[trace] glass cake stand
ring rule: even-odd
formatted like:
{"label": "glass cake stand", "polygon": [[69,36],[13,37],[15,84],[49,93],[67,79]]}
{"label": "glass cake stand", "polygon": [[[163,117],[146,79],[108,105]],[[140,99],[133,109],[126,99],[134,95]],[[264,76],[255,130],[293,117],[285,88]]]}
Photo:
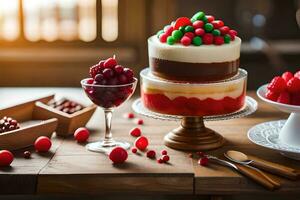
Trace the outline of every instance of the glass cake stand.
{"label": "glass cake stand", "polygon": [[162,114],[155,112],[148,110],[150,109],[145,108],[140,98],[134,101],[132,105],[133,110],[137,113],[151,118],[162,120],[177,121],[181,121],[181,125],[177,128],[170,131],[164,138],[165,145],[171,148],[179,150],[191,151],[195,151],[208,150],[218,148],[222,146],[225,141],[223,137],[218,133],[213,130],[206,127],[203,121],[212,121],[227,120],[231,119],[244,117],[251,114],[256,111],[257,107],[257,102],[251,97],[247,96],[245,102],[245,106],[238,111],[233,113],[221,115],[199,117],[195,116],[181,116]]}

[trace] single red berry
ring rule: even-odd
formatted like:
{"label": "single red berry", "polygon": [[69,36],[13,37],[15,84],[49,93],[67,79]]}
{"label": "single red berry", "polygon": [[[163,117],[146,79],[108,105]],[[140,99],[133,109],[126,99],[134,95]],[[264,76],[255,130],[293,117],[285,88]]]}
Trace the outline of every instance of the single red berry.
{"label": "single red berry", "polygon": [[277,93],[283,92],[286,88],[286,83],[284,79],[281,77],[278,76],[274,77],[267,87],[269,90]]}
{"label": "single red berry", "polygon": [[195,29],[195,34],[199,36],[203,36],[205,34],[205,30],[202,28],[199,28]]}
{"label": "single red berry", "polygon": [[131,129],[129,133],[130,133],[130,135],[134,137],[138,137],[141,136],[141,129],[137,127],[136,127],[132,129]]}
{"label": "single red berry", "polygon": [[120,147],[116,147],[114,148],[113,148],[109,155],[109,159],[115,164],[119,164],[123,163],[127,160],[128,156],[128,154],[126,150],[124,148]]}
{"label": "single red berry", "polygon": [[142,151],[146,149],[149,143],[147,138],[145,136],[142,136],[138,137],[135,141],[134,146],[135,144],[135,147]]}
{"label": "single red berry", "polygon": [[23,157],[27,159],[29,159],[31,156],[31,152],[29,151],[24,151],[23,153]]}
{"label": "single red berry", "polygon": [[89,137],[90,134],[88,129],[83,127],[76,129],[74,133],[74,137],[76,141],[77,139],[77,142],[81,143],[86,142]]}
{"label": "single red berry", "polygon": [[267,99],[274,101],[278,101],[277,100],[279,96],[279,93],[273,92],[269,90],[268,90],[265,95]]}
{"label": "single red berry", "polygon": [[286,72],[284,72],[281,77],[285,80],[286,83],[292,78],[295,76],[290,72],[288,71]]}
{"label": "single red berry", "polygon": [[162,159],[164,162],[168,162],[170,159],[171,158],[167,155],[163,155],[162,158]]}
{"label": "single red berry", "polygon": [[224,26],[224,22],[220,20],[215,20],[210,23],[214,26],[215,30],[216,29],[220,28]]}
{"label": "single red berry", "polygon": [[153,150],[149,150],[148,152],[147,150],[146,156],[149,158],[155,158],[156,154],[157,153]]}
{"label": "single red berry", "polygon": [[230,36],[232,41],[236,39],[235,38],[237,35],[237,31],[233,30],[229,30],[228,33]]}
{"label": "single red berry", "polygon": [[203,37],[202,40],[203,38],[203,43],[207,45],[209,45],[213,43],[214,38],[212,34],[210,33],[206,33],[206,35],[205,33]]}
{"label": "single red berry", "polygon": [[215,20],[215,17],[211,15],[206,15],[207,21],[208,22],[210,23]]}
{"label": "single red berry", "polygon": [[167,36],[170,36],[172,33],[174,29],[173,26],[166,26],[168,27],[164,28],[164,31]]}
{"label": "single red berry", "polygon": [[220,27],[219,29],[222,35],[224,35],[228,33],[230,29],[229,28],[228,26],[222,26],[224,27]]}
{"label": "single red berry", "polygon": [[114,70],[117,74],[121,74],[123,72],[124,68],[122,65],[116,65],[115,67],[114,65]]}
{"label": "single red berry", "polygon": [[197,21],[193,22],[193,26],[195,30],[199,28],[202,28],[204,24],[204,22],[200,20],[195,20]]}
{"label": "single red berry", "polygon": [[224,43],[224,38],[221,36],[215,36],[214,39],[214,44],[219,45],[225,44]]}
{"label": "single red berry", "polygon": [[158,158],[160,159],[157,159],[157,162],[160,164],[164,163],[163,159],[162,158]]}
{"label": "single red berry", "polygon": [[1,150],[0,153],[0,165],[1,167],[10,166],[10,165],[13,161],[14,160],[14,156],[10,151],[6,150]]}
{"label": "single red berry", "polygon": [[167,150],[162,150],[161,153],[161,155],[167,155]]}
{"label": "single red berry", "polygon": [[160,35],[159,38],[160,42],[165,43],[166,43],[168,35],[165,33],[164,33]]}
{"label": "single red berry", "polygon": [[181,26],[187,26],[192,24],[189,18],[185,17],[182,17],[178,18],[174,24],[174,30],[178,30]]}
{"label": "single red berry", "polygon": [[203,157],[198,160],[198,164],[203,166],[207,166],[209,159],[207,157]]}
{"label": "single red berry", "polygon": [[137,153],[137,149],[138,148],[132,147],[131,151],[133,152],[131,153],[135,153],[133,154]]}
{"label": "single red berry", "polygon": [[104,63],[104,65],[103,63],[104,68],[112,68],[117,65],[117,63],[116,59],[112,58],[108,58]]}
{"label": "single red berry", "polygon": [[197,155],[201,157],[205,157],[207,155],[203,152],[199,151],[200,152],[196,152]]}
{"label": "single red berry", "polygon": [[300,71],[297,71],[294,75],[294,77],[296,77],[300,79]]}
{"label": "single red berry", "polygon": [[277,102],[285,104],[290,104],[290,94],[288,92],[284,91],[282,92],[281,92],[277,100]]}
{"label": "single red berry", "polygon": [[138,125],[143,125],[144,123],[143,119],[137,119],[136,122]]}
{"label": "single red berry", "polygon": [[184,34],[184,36],[189,37],[191,39],[193,39],[195,35],[193,32],[188,32]]}
{"label": "single red berry", "polygon": [[135,117],[134,113],[128,113],[124,115],[126,118],[133,119]]}
{"label": "single red berry", "polygon": [[34,144],[35,150],[38,152],[45,152],[49,151],[50,147],[51,149],[52,144],[51,140],[47,137],[45,136],[41,136],[37,138]]}
{"label": "single red berry", "polygon": [[133,71],[129,68],[124,68],[124,73],[128,80],[131,81],[132,80],[134,75]]}
{"label": "single red berry", "polygon": [[190,45],[192,40],[188,37],[187,36],[183,36],[180,41],[182,45],[186,46]]}
{"label": "single red berry", "polygon": [[300,79],[296,77],[294,77],[290,79],[287,83],[287,90],[292,93],[296,93],[300,92]]}

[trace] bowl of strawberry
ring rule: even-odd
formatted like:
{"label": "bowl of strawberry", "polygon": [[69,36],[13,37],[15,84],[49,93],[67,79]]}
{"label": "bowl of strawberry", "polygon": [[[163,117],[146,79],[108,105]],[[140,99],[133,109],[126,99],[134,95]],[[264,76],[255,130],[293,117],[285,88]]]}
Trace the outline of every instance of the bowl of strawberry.
{"label": "bowl of strawberry", "polygon": [[111,128],[111,122],[112,114],[113,110],[123,104],[127,100],[131,97],[135,90],[137,83],[137,78],[134,77],[134,74],[132,69],[124,67],[116,62],[118,61],[114,57],[103,60],[96,64],[91,67],[89,72],[90,78],[83,79],[81,82],[82,87],[89,98],[93,103],[97,105],[104,110],[105,118],[105,124],[106,128],[105,135],[104,139],[97,142],[91,143],[87,145],[87,149],[92,151],[99,152],[106,152],[110,151],[112,147],[120,146],[126,149],[130,147],[129,143],[124,141],[116,141],[112,139]]}
{"label": "bowl of strawberry", "polygon": [[299,135],[300,126],[300,70],[294,74],[290,72],[286,72],[279,76],[274,77],[269,83],[262,86],[257,90],[257,94],[260,99],[282,111],[287,113],[291,113],[289,117],[282,128],[279,133],[279,140],[285,144],[293,147],[300,148],[300,133]]}

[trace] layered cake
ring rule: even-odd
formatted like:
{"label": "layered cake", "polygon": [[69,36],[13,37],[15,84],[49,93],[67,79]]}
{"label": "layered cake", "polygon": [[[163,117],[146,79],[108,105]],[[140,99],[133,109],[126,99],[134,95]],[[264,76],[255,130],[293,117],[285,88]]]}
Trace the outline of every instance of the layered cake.
{"label": "layered cake", "polygon": [[166,26],[155,35],[148,39],[149,64],[153,74],[159,77],[171,80],[180,81],[202,82],[223,80],[231,77],[237,74],[239,66],[241,39],[237,36],[237,32],[224,25],[223,21],[219,20],[215,20],[214,16],[206,15],[201,11],[197,13],[190,19],[186,17],[181,17],[171,24]]}
{"label": "layered cake", "polygon": [[245,103],[247,72],[239,67],[241,39],[237,36],[237,32],[224,25],[223,21],[217,20],[212,15],[206,15],[200,11],[195,14],[192,18],[182,17],[166,26],[155,35],[148,38],[148,48],[150,69],[144,69],[141,73],[141,92],[143,105],[148,109],[152,111],[164,114],[186,116],[199,116],[218,115],[232,113],[241,109]]}

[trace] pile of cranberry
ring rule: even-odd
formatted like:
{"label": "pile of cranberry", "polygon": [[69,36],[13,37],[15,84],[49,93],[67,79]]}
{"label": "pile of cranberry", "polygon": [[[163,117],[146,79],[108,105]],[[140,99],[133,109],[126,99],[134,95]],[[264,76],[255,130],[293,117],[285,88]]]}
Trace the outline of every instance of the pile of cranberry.
{"label": "pile of cranberry", "polygon": [[10,117],[4,116],[6,117],[3,117],[0,121],[0,133],[1,133],[9,131],[15,130],[20,128],[20,126],[17,120],[14,119]]}
{"label": "pile of cranberry", "polygon": [[62,99],[57,101],[53,99],[46,104],[49,105],[49,106],[66,113],[71,114],[72,114],[83,109],[84,107],[81,105],[73,101],[68,100],[66,99]]}
{"label": "pile of cranberry", "polygon": [[160,30],[157,34],[158,39],[159,37],[160,42],[165,43],[172,45],[178,42],[185,46],[188,46],[192,44],[195,46],[199,46],[203,44],[208,45],[212,44],[219,45],[230,43],[230,41],[235,40],[235,36],[237,36],[237,31],[231,29],[227,26],[225,26],[223,21],[219,20],[216,20],[214,16],[210,15],[205,15],[205,13],[199,10],[192,18],[182,17],[178,18],[175,22],[173,22],[169,25],[165,26],[163,30]]}
{"label": "pile of cranberry", "polygon": [[294,74],[290,72],[286,72],[281,75],[283,76],[278,76],[274,77],[268,85],[267,87],[267,91],[265,95],[266,98],[273,101],[280,103],[294,105],[300,105],[300,71],[299,71]]}

